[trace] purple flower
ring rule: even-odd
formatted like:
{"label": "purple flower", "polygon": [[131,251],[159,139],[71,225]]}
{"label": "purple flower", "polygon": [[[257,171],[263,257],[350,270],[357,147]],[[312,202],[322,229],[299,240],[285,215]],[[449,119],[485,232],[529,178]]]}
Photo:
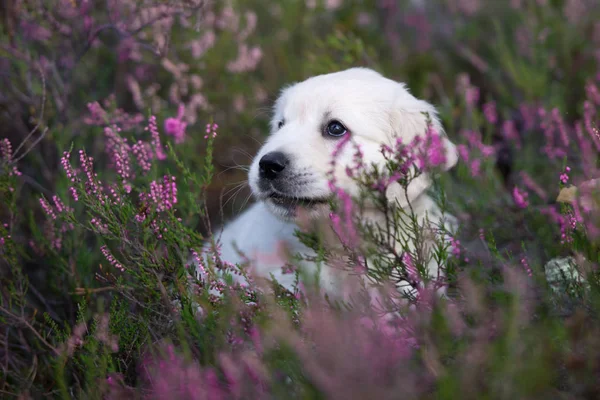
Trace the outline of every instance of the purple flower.
{"label": "purple flower", "polygon": [[483,105],[483,109],[484,115],[486,119],[490,124],[494,125],[497,121],[497,113],[496,106],[495,102],[490,102]]}
{"label": "purple flower", "polygon": [[528,193],[524,191],[522,191],[518,188],[515,186],[512,193],[515,204],[520,208],[527,208],[528,206]]}
{"label": "purple flower", "polygon": [[183,116],[185,109],[183,105],[180,105],[178,115],[174,119],[173,117],[165,119],[164,129],[167,134],[174,137],[176,143],[182,143],[185,139],[185,132],[187,125],[187,123],[183,121]]}

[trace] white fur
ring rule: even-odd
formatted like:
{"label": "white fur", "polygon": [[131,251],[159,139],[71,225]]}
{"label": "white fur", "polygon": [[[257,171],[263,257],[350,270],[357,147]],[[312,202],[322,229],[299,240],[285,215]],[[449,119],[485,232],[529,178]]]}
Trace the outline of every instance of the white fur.
{"label": "white fur", "polygon": [[[249,172],[249,183],[257,202],[224,228],[216,235],[221,244],[221,258],[233,264],[246,261],[239,252],[252,261],[256,276],[268,278],[271,274],[283,286],[291,288],[294,282],[294,274],[283,274],[281,267],[285,261],[285,256],[276,257],[277,248],[282,244],[292,253],[313,254],[293,235],[298,226],[298,215],[273,203],[259,185],[259,159],[271,151],[283,152],[290,157],[290,178],[288,183],[290,195],[306,198],[324,198],[330,196],[327,173],[331,168],[331,157],[338,140],[324,135],[322,128],[332,118],[341,122],[350,130],[353,143],[358,144],[363,151],[365,164],[385,164],[381,149],[382,144],[392,145],[399,136],[407,144],[416,136],[425,134],[428,122],[422,112],[429,114],[433,127],[442,134],[447,156],[446,170],[455,165],[458,158],[455,147],[446,137],[432,105],[411,95],[405,85],[386,78],[371,69],[353,68],[339,72],[317,76],[285,88],[275,104],[270,136],[254,159]],[[442,219],[442,213],[424,191],[430,186],[429,176],[422,175],[409,185],[407,199],[400,184],[391,185],[387,194],[390,199],[398,200],[403,207],[409,202],[422,222],[426,215],[435,223]],[[358,194],[359,187],[346,175],[346,165],[352,165],[354,147],[348,144],[337,158],[335,173],[337,185],[352,195]],[[325,267],[321,271],[321,287],[331,294],[339,294],[344,277],[341,270]],[[327,222],[329,211],[324,203],[308,211],[309,220]],[[383,221],[383,214],[368,209],[365,217],[376,223]],[[313,274],[317,266],[311,263],[304,263],[305,272]],[[437,274],[438,265],[429,265],[429,273]],[[277,127],[283,119],[285,125]]]}

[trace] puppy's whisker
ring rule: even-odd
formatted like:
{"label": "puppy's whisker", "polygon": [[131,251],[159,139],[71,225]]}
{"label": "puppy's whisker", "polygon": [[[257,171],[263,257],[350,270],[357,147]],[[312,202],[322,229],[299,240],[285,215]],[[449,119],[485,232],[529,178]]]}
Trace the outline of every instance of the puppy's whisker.
{"label": "puppy's whisker", "polygon": [[239,208],[238,212],[239,212],[244,209],[248,202],[252,196],[252,193],[250,193],[246,198],[243,203],[241,207]]}
{"label": "puppy's whisker", "polygon": [[[234,188],[235,189],[237,188],[232,196],[230,196],[222,206],[223,210],[231,201],[233,205],[233,203],[239,194],[245,187],[245,185],[239,185]],[[232,191],[231,189],[228,193]],[[222,195],[225,196],[225,195],[226,194]]]}
{"label": "puppy's whisker", "polygon": [[238,152],[243,155],[248,157],[251,161],[254,158],[252,154],[251,154],[246,150],[242,148],[235,148],[231,150],[233,153]]}
{"label": "puppy's whisker", "polygon": [[[259,141],[259,140],[250,134],[246,134],[244,135],[249,137],[256,142],[259,146],[260,147],[262,147],[264,143]],[[252,157],[254,156],[250,155],[249,154],[250,158],[254,158]]]}
{"label": "puppy's whisker", "polygon": [[245,166],[235,165],[234,166],[230,166],[225,169],[217,174],[216,173],[215,177],[219,177],[223,174],[229,171],[233,170],[237,170],[243,172],[247,174],[248,173],[250,168]]}
{"label": "puppy's whisker", "polygon": [[246,180],[235,183],[231,183],[234,185],[232,188],[230,188],[223,193],[223,196],[227,196],[230,193],[236,191],[236,192],[240,189],[245,187],[247,182],[245,181]]}

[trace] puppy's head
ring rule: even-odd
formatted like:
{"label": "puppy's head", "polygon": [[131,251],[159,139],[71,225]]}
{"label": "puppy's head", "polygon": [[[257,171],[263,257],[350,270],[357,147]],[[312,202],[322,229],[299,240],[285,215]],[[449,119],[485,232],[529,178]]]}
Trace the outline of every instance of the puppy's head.
{"label": "puppy's head", "polygon": [[[430,104],[411,95],[403,84],[388,79],[373,70],[362,68],[353,68],[344,71],[317,76],[284,89],[275,104],[270,136],[253,161],[249,173],[249,182],[254,195],[261,201],[265,202],[272,212],[285,219],[293,219],[301,208],[314,218],[328,214],[328,199],[332,196],[329,181],[334,151],[338,148],[341,140],[350,140],[362,149],[364,165],[382,165],[386,162],[381,151],[382,145],[393,145],[398,137],[407,145],[417,136],[424,136],[427,129],[428,119],[435,131],[440,133],[446,152],[445,171],[455,165],[458,157],[455,146],[444,135],[434,107]],[[336,185],[352,195],[357,195],[359,189],[353,180],[346,175],[346,167],[352,167],[355,146],[342,146],[335,158],[334,169]],[[401,204],[418,197],[428,186],[427,181],[422,179],[409,185],[408,198],[402,199]],[[404,196],[404,190],[397,184],[397,189],[391,186],[388,190],[388,197]]]}

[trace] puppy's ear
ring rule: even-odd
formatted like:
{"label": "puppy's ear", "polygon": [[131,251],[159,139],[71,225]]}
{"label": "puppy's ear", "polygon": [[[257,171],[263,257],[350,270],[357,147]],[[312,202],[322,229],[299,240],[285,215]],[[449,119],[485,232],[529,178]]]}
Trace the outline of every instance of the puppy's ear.
{"label": "puppy's ear", "polygon": [[[399,84],[399,93],[393,103],[391,114],[391,122],[392,138],[394,143],[399,137],[404,144],[410,144],[417,136],[424,137],[430,127],[441,139],[445,153],[445,162],[441,167],[442,171],[447,171],[456,165],[458,161],[458,152],[456,146],[450,141],[445,132],[440,121],[435,107],[426,101],[417,99],[408,92],[403,84]],[[430,187],[432,182],[428,174],[423,173],[418,177],[412,180],[405,191],[399,184],[391,185],[388,191],[387,197],[397,199],[402,207],[406,207]]]}

